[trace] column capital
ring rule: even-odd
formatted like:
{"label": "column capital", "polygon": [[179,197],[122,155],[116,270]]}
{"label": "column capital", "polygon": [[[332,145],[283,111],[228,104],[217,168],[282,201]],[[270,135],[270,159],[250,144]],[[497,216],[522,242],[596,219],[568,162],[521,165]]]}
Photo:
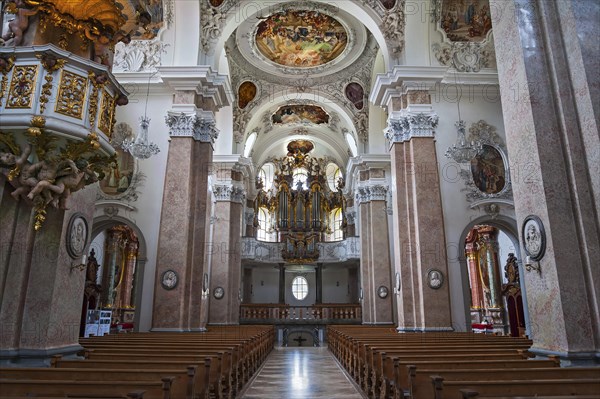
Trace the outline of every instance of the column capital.
{"label": "column capital", "polygon": [[197,110],[192,112],[182,112],[168,111],[165,121],[169,129],[169,135],[172,137],[191,137],[197,141],[213,143],[218,138],[219,130],[217,129],[213,113],[209,111]]}
{"label": "column capital", "polygon": [[391,144],[409,141],[414,137],[435,137],[435,130],[438,126],[439,118],[435,112],[421,113],[417,113],[402,111],[392,113],[388,119],[388,126],[384,131],[385,137]]}
{"label": "column capital", "polygon": [[369,202],[374,201],[386,201],[387,199],[388,186],[384,185],[366,185],[358,187],[355,198],[358,205]]}
{"label": "column capital", "polygon": [[213,192],[215,196],[217,202],[234,202],[244,204],[246,198],[246,194],[244,189],[240,187],[235,186],[226,184],[214,184],[213,187]]}

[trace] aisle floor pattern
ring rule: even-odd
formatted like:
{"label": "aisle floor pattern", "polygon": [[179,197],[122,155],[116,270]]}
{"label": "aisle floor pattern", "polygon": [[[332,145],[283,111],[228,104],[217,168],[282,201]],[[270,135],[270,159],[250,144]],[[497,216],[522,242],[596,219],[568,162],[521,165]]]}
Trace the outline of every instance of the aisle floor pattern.
{"label": "aisle floor pattern", "polygon": [[255,379],[240,398],[245,399],[362,399],[363,395],[356,388],[334,359],[330,352],[324,347],[307,347],[285,348],[277,347],[269,356],[266,362]]}

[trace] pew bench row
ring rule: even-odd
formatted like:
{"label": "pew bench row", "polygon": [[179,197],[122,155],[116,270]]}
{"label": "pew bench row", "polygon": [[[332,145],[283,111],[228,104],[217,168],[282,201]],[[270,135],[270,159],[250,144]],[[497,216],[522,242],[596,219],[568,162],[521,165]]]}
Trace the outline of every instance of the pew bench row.
{"label": "pew bench row", "polygon": [[327,332],[329,348],[340,363],[370,398],[457,399],[472,397],[503,396],[510,397],[545,395],[565,395],[572,399],[600,393],[600,368],[560,368],[558,359],[533,360],[527,350],[532,343],[528,339],[465,333],[413,333],[399,334],[389,327],[349,326],[329,326]]}

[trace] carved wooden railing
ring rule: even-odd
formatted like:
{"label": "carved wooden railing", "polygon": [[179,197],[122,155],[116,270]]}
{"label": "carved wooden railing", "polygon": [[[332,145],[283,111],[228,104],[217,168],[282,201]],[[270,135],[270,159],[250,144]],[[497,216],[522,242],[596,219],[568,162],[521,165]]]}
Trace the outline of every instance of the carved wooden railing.
{"label": "carved wooden railing", "polygon": [[310,306],[294,306],[282,304],[240,304],[240,323],[261,323],[270,324],[274,323],[291,324],[305,324],[362,323],[362,313],[360,304],[317,304]]}

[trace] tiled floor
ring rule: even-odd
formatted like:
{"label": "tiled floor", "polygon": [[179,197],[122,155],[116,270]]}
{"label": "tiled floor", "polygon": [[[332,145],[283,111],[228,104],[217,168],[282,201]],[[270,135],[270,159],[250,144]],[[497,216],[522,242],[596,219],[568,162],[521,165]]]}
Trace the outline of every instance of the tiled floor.
{"label": "tiled floor", "polygon": [[277,347],[269,356],[264,366],[250,386],[242,395],[241,399],[363,399],[362,395],[343,372],[327,349],[323,347],[289,348],[283,348]]}

